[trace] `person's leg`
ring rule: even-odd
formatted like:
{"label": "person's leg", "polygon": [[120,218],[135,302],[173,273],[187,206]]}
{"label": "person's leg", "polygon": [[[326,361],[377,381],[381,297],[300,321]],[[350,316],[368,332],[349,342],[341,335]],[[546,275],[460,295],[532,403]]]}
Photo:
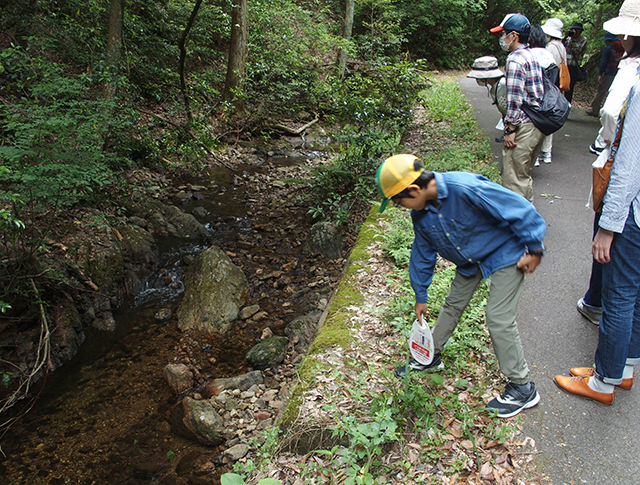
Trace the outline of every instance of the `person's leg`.
{"label": "person's leg", "polygon": [[492,340],[494,350],[502,372],[512,383],[519,385],[529,383],[529,370],[525,359],[516,321],[516,308],[521,292],[524,280],[524,273],[514,265],[497,271],[492,275],[490,293],[486,309],[487,326]]}
{"label": "person's leg", "polygon": [[[592,260],[592,269],[589,283],[589,287],[583,298],[583,302],[588,306],[589,310],[602,314],[601,290],[602,284],[602,264],[593,259]],[[594,217],[593,236],[594,238],[599,228],[598,222],[599,222],[601,214],[600,212],[596,212]]]}
{"label": "person's leg", "polygon": [[603,76],[602,81],[598,86],[596,94],[592,102],[591,107],[591,114],[594,116],[598,116],[604,100],[612,83],[614,76],[610,76],[606,75],[608,76]]}
{"label": "person's leg", "polygon": [[574,89],[578,76],[578,67],[574,66],[568,66],[570,74],[571,79],[570,82],[570,87],[569,91],[565,92],[565,96],[567,100],[571,103]]}
{"label": "person's leg", "polygon": [[525,197],[531,202],[533,202],[533,185],[531,175],[536,159],[540,151],[544,136],[531,122],[518,125],[516,135],[516,146],[508,148],[504,147],[502,152],[503,156],[502,179],[502,185],[507,188]]}
{"label": "person's leg", "polygon": [[445,344],[451,336],[459,321],[462,314],[469,303],[477,286],[482,280],[482,274],[479,270],[474,276],[469,277],[461,275],[457,270],[444,304],[437,319],[436,324],[432,331],[434,342],[434,354],[440,354]]}
{"label": "person's leg", "polygon": [[637,325],[639,317],[636,313],[638,306],[638,289],[640,285],[640,230],[634,220],[633,209],[631,209],[622,234],[615,234],[610,253],[611,261],[603,265],[602,300],[603,312],[600,324],[598,345],[595,356],[596,376],[607,384],[617,385],[622,383],[624,368],[628,358],[634,363],[639,357],[637,347],[630,357],[629,350],[633,344],[637,346],[640,341],[640,330]]}

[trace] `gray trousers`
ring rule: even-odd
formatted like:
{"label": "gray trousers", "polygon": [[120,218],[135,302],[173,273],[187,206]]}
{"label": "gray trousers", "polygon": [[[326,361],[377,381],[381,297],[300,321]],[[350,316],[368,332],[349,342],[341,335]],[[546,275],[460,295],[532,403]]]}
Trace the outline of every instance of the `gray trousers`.
{"label": "gray trousers", "polygon": [[[515,318],[516,314],[516,308],[524,280],[524,273],[514,265],[495,272],[491,278],[490,292],[486,309],[486,321],[500,369],[507,378],[515,384],[524,384],[529,382],[529,371],[525,358]],[[482,280],[482,275],[480,271],[475,275],[470,277],[464,276],[457,272],[433,330],[435,353],[440,353],[459,322],[461,316],[470,301],[477,286]]]}

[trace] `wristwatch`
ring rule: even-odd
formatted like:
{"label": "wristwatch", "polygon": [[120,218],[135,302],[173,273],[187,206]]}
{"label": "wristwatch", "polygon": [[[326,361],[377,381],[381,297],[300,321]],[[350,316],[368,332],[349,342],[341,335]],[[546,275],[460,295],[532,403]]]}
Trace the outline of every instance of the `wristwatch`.
{"label": "wristwatch", "polygon": [[526,253],[533,255],[540,256],[540,257],[544,256],[544,248],[542,247],[540,248],[535,250],[531,250],[527,249]]}
{"label": "wristwatch", "polygon": [[516,129],[508,128],[510,127],[505,127],[504,132],[505,135],[510,135],[508,134],[516,133]]}

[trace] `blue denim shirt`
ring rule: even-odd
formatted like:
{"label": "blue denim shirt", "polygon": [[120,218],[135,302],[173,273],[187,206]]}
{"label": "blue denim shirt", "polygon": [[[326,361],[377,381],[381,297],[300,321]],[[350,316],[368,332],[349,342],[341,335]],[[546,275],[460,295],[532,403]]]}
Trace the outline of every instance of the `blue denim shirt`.
{"label": "blue denim shirt", "polygon": [[546,224],[533,205],[523,197],[479,175],[462,172],[434,173],[437,186],[437,206],[427,204],[424,209],[411,211],[415,235],[410,260],[410,280],[418,303],[425,303],[427,299],[427,289],[431,283],[438,252],[444,258],[456,264],[458,272],[466,276],[474,275],[480,269],[484,278],[490,277],[495,271],[516,264],[527,249],[538,250],[544,246],[542,242],[546,229]]}

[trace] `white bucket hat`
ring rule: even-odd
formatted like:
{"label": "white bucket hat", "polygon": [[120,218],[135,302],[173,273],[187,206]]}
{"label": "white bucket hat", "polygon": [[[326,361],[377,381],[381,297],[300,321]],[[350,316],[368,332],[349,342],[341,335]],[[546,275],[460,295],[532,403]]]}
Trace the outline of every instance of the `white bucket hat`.
{"label": "white bucket hat", "polygon": [[563,37],[562,30],[563,26],[563,22],[558,18],[549,18],[541,27],[544,33],[550,37],[560,39]]}
{"label": "white bucket hat", "polygon": [[472,69],[467,76],[468,78],[483,79],[499,78],[505,75],[498,67],[498,62],[496,57],[490,56],[486,56],[475,59]]}
{"label": "white bucket hat", "polygon": [[640,0],[626,0],[622,5],[619,12],[619,16],[608,21],[603,24],[603,29],[608,32],[618,35],[633,36],[640,36]]}

